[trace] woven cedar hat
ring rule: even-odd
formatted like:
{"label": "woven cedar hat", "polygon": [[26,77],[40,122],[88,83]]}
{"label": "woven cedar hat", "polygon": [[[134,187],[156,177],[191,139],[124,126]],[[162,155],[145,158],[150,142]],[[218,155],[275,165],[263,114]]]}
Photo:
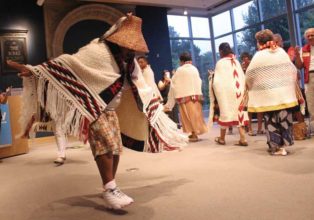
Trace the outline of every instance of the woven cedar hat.
{"label": "woven cedar hat", "polygon": [[142,52],[146,53],[149,52],[147,45],[144,38],[141,30],[142,24],[142,19],[138,17],[134,16],[130,13],[128,13],[126,18],[122,22],[117,30],[105,38],[106,40],[119,45],[119,46],[133,50],[138,52]]}

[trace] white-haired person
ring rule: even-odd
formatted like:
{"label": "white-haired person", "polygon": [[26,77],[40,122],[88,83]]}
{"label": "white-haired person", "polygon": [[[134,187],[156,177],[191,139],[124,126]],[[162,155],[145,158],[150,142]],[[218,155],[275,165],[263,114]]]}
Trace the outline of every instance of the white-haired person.
{"label": "white-haired person", "polygon": [[303,46],[301,51],[299,47],[295,47],[295,65],[296,65],[298,69],[304,69],[304,74],[305,92],[307,103],[307,107],[310,117],[311,125],[311,129],[313,132],[314,124],[313,125],[314,117],[314,28],[309,28],[305,31],[304,35],[304,39],[305,37],[307,43]]}

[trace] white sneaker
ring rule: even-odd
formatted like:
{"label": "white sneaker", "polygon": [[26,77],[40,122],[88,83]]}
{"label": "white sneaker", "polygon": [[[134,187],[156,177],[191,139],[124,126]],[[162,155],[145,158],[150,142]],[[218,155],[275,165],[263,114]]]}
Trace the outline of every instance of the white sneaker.
{"label": "white sneaker", "polygon": [[133,201],[133,199],[129,197],[120,191],[119,188],[116,188],[112,189],[108,189],[103,192],[103,197],[106,203],[107,208],[118,209],[120,209],[132,203]]}
{"label": "white sneaker", "polygon": [[65,157],[59,157],[55,159],[54,162],[56,164],[60,165],[64,164],[64,163],[66,159]]}
{"label": "white sneaker", "polygon": [[134,202],[133,198],[130,197],[124,193],[117,187],[116,188],[120,193],[121,194],[122,194],[124,198],[125,196],[125,198],[129,203],[130,204]]}
{"label": "white sneaker", "polygon": [[287,156],[288,154],[288,152],[283,148],[279,148],[279,150],[277,150],[277,151],[273,153],[273,155],[278,156]]}

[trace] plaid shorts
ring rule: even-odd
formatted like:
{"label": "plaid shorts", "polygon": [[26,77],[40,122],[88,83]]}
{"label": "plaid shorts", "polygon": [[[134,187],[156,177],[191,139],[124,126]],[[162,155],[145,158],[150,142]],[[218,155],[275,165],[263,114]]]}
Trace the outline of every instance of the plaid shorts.
{"label": "plaid shorts", "polygon": [[114,155],[120,155],[122,151],[122,146],[123,148],[121,137],[119,123],[117,116],[115,111],[106,111],[101,114],[97,120],[90,125],[89,132],[89,141],[90,145],[94,158],[98,156],[106,154],[110,152]]}

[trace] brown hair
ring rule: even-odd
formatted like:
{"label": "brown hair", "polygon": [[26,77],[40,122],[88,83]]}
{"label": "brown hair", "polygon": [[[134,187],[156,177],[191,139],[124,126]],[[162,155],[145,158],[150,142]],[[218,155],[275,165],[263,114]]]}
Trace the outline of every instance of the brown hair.
{"label": "brown hair", "polygon": [[268,41],[272,41],[273,39],[273,32],[271,30],[267,29],[259,31],[255,34],[255,38],[259,44],[263,45],[267,43]]}

